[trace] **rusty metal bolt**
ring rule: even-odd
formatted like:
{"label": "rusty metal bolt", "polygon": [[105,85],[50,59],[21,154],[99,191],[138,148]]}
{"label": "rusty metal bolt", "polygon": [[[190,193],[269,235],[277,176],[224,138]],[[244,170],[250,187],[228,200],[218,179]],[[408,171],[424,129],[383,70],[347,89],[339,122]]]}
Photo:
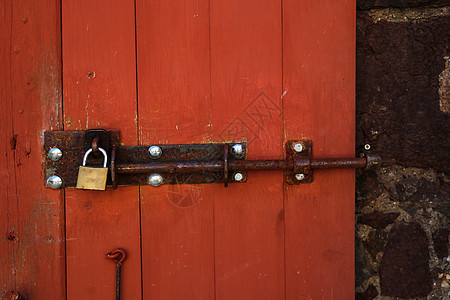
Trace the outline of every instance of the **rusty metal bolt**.
{"label": "rusty metal bolt", "polygon": [[242,158],[244,155],[244,148],[242,144],[234,144],[231,149],[231,153],[232,153],[234,157],[238,158]]}
{"label": "rusty metal bolt", "polygon": [[303,150],[303,145],[300,143],[295,143],[293,146],[294,151],[298,153],[302,152]]}
{"label": "rusty metal bolt", "polygon": [[158,146],[151,146],[148,150],[148,152],[149,156],[153,159],[157,159],[161,157],[162,153],[162,149]]}
{"label": "rusty metal bolt", "polygon": [[301,181],[305,179],[305,175],[300,173],[301,174],[295,174],[295,178],[299,181]]}
{"label": "rusty metal bolt", "polygon": [[234,175],[234,179],[237,183],[238,182],[242,181],[244,177],[242,173],[238,172],[237,171]]}
{"label": "rusty metal bolt", "polygon": [[149,175],[148,182],[149,184],[156,187],[161,185],[163,182],[163,178],[160,174],[156,173]]}
{"label": "rusty metal bolt", "polygon": [[61,159],[63,154],[61,150],[60,149],[55,147],[56,148],[51,148],[48,153],[48,155],[49,159],[55,162],[60,160]]}
{"label": "rusty metal bolt", "polygon": [[46,183],[47,185],[47,187],[54,189],[59,189],[62,185],[62,181],[61,177],[54,175],[48,178]]}

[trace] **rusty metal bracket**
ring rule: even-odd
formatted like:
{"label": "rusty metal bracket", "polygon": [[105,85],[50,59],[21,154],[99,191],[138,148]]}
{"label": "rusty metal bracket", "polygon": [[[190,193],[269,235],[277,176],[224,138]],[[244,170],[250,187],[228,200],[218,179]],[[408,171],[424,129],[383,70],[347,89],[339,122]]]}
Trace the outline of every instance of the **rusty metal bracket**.
{"label": "rusty metal bracket", "polygon": [[98,148],[102,148],[103,149],[108,153],[111,151],[109,135],[107,131],[103,129],[90,129],[85,132],[84,137],[84,150],[85,152],[91,148],[92,148],[92,155],[96,158],[102,158],[103,156],[98,149]]}
{"label": "rusty metal bracket", "polygon": [[[285,179],[288,184],[292,184],[309,183],[313,181],[313,173],[311,169],[310,163],[310,159],[312,156],[312,140],[305,140],[301,141],[288,141],[286,144],[286,160],[293,160],[293,169],[285,171]],[[301,143],[302,151],[295,151],[295,145],[297,145]]]}
{"label": "rusty metal bracket", "polygon": [[[111,187],[137,185],[148,185],[148,178],[150,174],[157,172],[164,178],[162,184],[187,184],[236,182],[232,177],[226,178],[222,169],[209,170],[201,165],[216,161],[224,161],[233,144],[229,143],[205,144],[173,145],[158,145],[162,151],[161,157],[154,161],[148,154],[149,146],[121,146],[119,131],[107,131],[108,142],[104,143],[104,136],[98,146],[107,148],[108,157],[107,166],[109,170],[108,175],[107,185]],[[88,131],[46,131],[44,135],[44,160],[45,180],[57,175],[62,181],[60,188],[75,187],[77,182],[78,168],[82,163],[83,158],[87,145],[91,145],[96,136]],[[54,161],[47,155],[52,148],[58,148],[63,152],[60,160]],[[87,165],[102,165],[102,157],[89,156]],[[193,171],[179,170],[177,164],[181,162]],[[240,182],[246,182],[246,172],[242,170],[243,178]],[[235,160],[244,160],[246,156],[233,159]],[[143,166],[148,169],[141,170]],[[243,145],[245,150],[245,142]]]}
{"label": "rusty metal bracket", "polygon": [[[312,156],[312,140],[289,141],[285,144],[286,158],[281,160],[246,160],[247,149],[245,143],[222,143],[200,144],[133,146],[121,146],[120,141],[119,131],[92,130],[94,131],[55,131],[45,132],[44,136],[45,158],[44,163],[47,186],[54,188],[65,187],[75,187],[77,179],[78,168],[81,164],[86,149],[106,148],[108,155],[107,166],[109,170],[107,185],[114,187],[132,185],[190,184],[205,183],[222,183],[227,187],[229,182],[246,182],[247,176],[247,171],[284,170],[286,183],[290,185],[313,182],[313,169],[348,168],[367,168],[391,165],[394,161],[383,161],[379,155],[368,153],[363,157],[315,159]],[[96,158],[93,154],[88,161],[89,165],[98,165],[102,163],[102,157]],[[59,159],[54,153],[61,153]]]}

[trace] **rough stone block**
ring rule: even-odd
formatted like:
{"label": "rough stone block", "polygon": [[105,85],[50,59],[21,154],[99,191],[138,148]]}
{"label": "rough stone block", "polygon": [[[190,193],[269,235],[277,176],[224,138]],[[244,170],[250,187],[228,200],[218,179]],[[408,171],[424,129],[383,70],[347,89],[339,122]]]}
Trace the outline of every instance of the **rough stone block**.
{"label": "rough stone block", "polygon": [[449,255],[448,243],[449,245],[449,229],[445,228],[443,228],[436,230],[433,234],[433,240],[434,248],[435,252],[439,259],[443,259]]}
{"label": "rough stone block", "polygon": [[432,290],[432,281],[431,274],[428,263],[429,263],[428,240],[425,232],[418,223],[410,223],[408,224],[398,223],[391,229],[385,251],[380,267],[380,277],[381,295],[386,296],[407,298],[424,297]]}
{"label": "rough stone block", "polygon": [[450,53],[450,15],[411,22],[391,22],[381,21],[376,23],[365,13],[360,13],[357,22],[357,144],[358,148],[367,143],[372,144],[372,149],[387,158],[394,158],[402,166],[433,168],[439,171],[450,173],[450,162],[448,155],[450,148],[450,114],[442,109],[439,89],[445,75],[446,61]]}
{"label": "rough stone block", "polygon": [[394,222],[400,214],[396,212],[388,213],[384,213],[377,211],[376,211],[369,214],[365,214],[361,215],[358,219],[358,223],[368,225],[376,229],[383,229],[387,227],[389,224],[395,223]]}

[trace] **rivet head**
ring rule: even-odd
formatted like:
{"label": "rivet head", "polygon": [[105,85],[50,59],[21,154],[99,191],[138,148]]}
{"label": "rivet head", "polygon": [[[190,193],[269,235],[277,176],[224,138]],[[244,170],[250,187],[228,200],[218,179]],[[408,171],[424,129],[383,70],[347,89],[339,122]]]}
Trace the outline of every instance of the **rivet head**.
{"label": "rivet head", "polygon": [[153,186],[160,186],[163,182],[163,178],[160,174],[156,173],[152,174],[151,174],[148,179],[148,183]]}
{"label": "rivet head", "polygon": [[241,144],[236,144],[232,146],[231,150],[232,156],[233,154],[236,158],[240,158],[244,156],[244,146]]}
{"label": "rivet head", "polygon": [[57,176],[58,175],[53,175],[48,178],[46,183],[47,185],[47,187],[54,189],[59,189],[62,185],[62,181],[61,177]]}
{"label": "rivet head", "polygon": [[303,145],[300,143],[295,143],[293,146],[294,151],[299,153],[300,152],[304,151],[303,150]]}
{"label": "rivet head", "polygon": [[151,146],[148,150],[148,152],[149,156],[153,159],[157,159],[161,157],[162,153],[162,149],[160,147],[156,146]]}
{"label": "rivet head", "polygon": [[63,154],[61,150],[58,148],[51,148],[48,153],[48,155],[49,159],[55,162],[61,160]]}
{"label": "rivet head", "polygon": [[301,181],[305,179],[305,175],[303,174],[295,174],[295,178],[299,181]]}
{"label": "rivet head", "polygon": [[238,172],[236,172],[233,177],[235,178],[233,179],[237,182],[238,182],[242,181],[244,177],[242,173]]}

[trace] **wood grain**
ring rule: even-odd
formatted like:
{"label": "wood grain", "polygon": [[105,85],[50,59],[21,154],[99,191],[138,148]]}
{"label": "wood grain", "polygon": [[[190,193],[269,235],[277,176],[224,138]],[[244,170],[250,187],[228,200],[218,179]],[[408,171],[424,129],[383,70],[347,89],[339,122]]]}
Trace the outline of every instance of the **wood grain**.
{"label": "wood grain", "polygon": [[[281,100],[282,91],[281,24],[281,1],[232,1],[211,0],[211,75],[212,97],[212,124],[214,141],[248,141],[248,159],[266,159],[281,158],[283,154]],[[283,200],[283,178],[281,172],[250,172],[246,184],[232,184],[227,189],[217,185],[214,191],[215,259],[216,299],[284,299],[284,223]]]}
{"label": "wood grain", "polygon": [[[137,41],[138,53],[137,60],[139,100],[139,128],[141,144],[152,144],[205,143],[211,141],[211,121],[209,27],[209,6],[207,1],[149,1],[137,0]],[[178,186],[141,187],[143,295],[147,299],[214,299],[213,203],[212,185],[176,185]]]}
{"label": "wood grain", "polygon": [[15,194],[16,184],[15,180],[16,174],[14,158],[15,146],[13,117],[12,84],[10,79],[11,73],[12,37],[11,33],[12,25],[12,16],[11,3],[4,1],[0,9],[0,20],[1,28],[8,28],[0,37],[0,61],[3,67],[6,71],[0,73],[0,97],[5,100],[1,111],[0,122],[0,138],[1,152],[5,154],[0,161],[1,178],[0,182],[1,186],[0,193],[0,225],[2,229],[2,237],[0,240],[0,255],[3,266],[0,269],[0,293],[3,294],[7,291],[16,289],[16,279],[12,271],[17,259],[14,255],[16,246],[13,239],[14,236],[12,230],[18,224],[17,215],[17,198]]}
{"label": "wood grain", "polygon": [[118,248],[126,249],[127,257],[122,266],[121,296],[126,299],[137,299],[141,298],[140,265],[139,222],[139,199],[136,187],[121,187],[120,190],[113,190],[109,188],[105,191],[78,191],[72,188],[66,192],[66,205],[67,267],[67,299],[114,299],[115,292],[116,264],[113,260],[105,257],[108,252]]}
{"label": "wood grain", "polygon": [[[135,34],[134,1],[69,1],[63,1],[63,74],[64,96],[64,122],[66,130],[81,130],[93,128],[116,129],[121,130],[121,141],[128,145],[136,145],[138,141],[137,136]],[[129,255],[123,264],[122,281],[122,297],[126,299],[139,299],[141,295],[139,197],[138,186],[102,192],[66,189],[67,270],[67,299],[113,299],[115,292],[115,263],[105,257],[106,253],[116,248],[124,248]]]}
{"label": "wood grain", "polygon": [[[355,1],[305,1],[285,0],[283,4],[283,89],[288,91],[283,99],[284,127],[285,140],[303,138],[313,139],[313,155],[317,158],[354,156],[355,116],[354,95],[355,85]],[[287,186],[285,195],[286,223],[286,299],[352,299],[354,295],[354,170],[325,170],[314,172],[314,183],[298,186]]]}
{"label": "wood grain", "polygon": [[0,148],[3,154],[0,163],[0,226],[2,230],[0,242],[0,295],[13,289],[29,299],[61,299],[65,296],[64,271],[63,193],[46,189],[44,185],[45,178],[42,169],[42,130],[61,129],[61,77],[60,28],[59,1],[47,0],[39,1],[3,1],[0,5],[0,22],[2,30],[0,37],[0,64],[2,68],[0,75],[0,96],[2,100],[2,108],[0,112]]}

